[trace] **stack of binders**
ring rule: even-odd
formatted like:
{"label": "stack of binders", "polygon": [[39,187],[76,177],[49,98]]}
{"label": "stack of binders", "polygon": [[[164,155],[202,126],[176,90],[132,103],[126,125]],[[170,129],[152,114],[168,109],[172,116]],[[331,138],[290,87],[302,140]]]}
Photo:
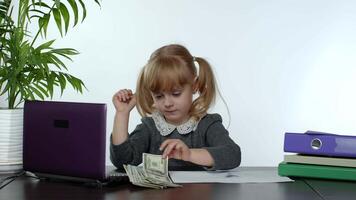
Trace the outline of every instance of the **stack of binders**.
{"label": "stack of binders", "polygon": [[304,133],[285,133],[284,144],[284,152],[295,154],[286,154],[284,157],[284,161],[279,164],[278,169],[279,176],[300,177],[345,180],[356,181],[356,136],[339,135],[313,131],[308,131]]}

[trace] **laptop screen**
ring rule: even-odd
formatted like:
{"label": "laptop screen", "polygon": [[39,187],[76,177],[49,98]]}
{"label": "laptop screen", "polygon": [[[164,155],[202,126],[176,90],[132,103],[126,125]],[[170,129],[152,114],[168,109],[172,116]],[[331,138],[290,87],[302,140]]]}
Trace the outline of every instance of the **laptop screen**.
{"label": "laptop screen", "polygon": [[106,137],[106,104],[67,102],[43,101],[26,101],[24,107],[24,127],[23,150],[23,164],[24,170],[36,173],[41,173],[84,178],[104,180],[105,176],[105,159]]}

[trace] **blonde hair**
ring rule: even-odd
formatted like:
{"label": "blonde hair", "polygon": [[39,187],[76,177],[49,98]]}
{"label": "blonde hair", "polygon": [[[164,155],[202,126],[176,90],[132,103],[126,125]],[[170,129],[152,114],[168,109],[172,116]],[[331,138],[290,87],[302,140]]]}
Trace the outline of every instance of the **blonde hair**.
{"label": "blonde hair", "polygon": [[[152,97],[151,92],[155,93],[163,91],[172,91],[176,87],[180,87],[186,84],[190,84],[200,95],[194,100],[190,109],[190,116],[199,119],[205,115],[211,104],[215,101],[216,91],[216,81],[210,64],[204,59],[200,57],[193,57],[190,53],[184,46],[176,44],[172,44],[170,45],[164,46],[156,50],[151,56],[147,64],[142,69],[138,78],[136,90],[136,96],[137,102],[136,106],[141,116],[146,116],[150,114],[155,110],[153,106],[154,101]],[[194,63],[196,61],[199,65],[199,74],[197,74],[197,69]]]}

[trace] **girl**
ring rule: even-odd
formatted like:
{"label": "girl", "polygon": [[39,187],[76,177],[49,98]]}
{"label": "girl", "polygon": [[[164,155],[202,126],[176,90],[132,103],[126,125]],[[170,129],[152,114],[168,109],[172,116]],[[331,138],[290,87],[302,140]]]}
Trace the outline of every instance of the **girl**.
{"label": "girl", "polygon": [[[141,71],[138,80],[135,94],[129,89],[120,90],[113,97],[113,101],[116,111],[111,139],[110,154],[111,161],[116,167],[121,169],[123,164],[139,165],[142,161],[142,153],[161,154],[163,158],[169,157],[169,169],[191,169],[203,167],[210,170],[229,169],[239,166],[241,158],[240,148],[229,136],[227,131],[222,124],[222,120],[220,114],[207,114],[207,110],[215,99],[216,91],[215,79],[211,67],[207,61],[199,57],[193,57],[184,46],[174,44],[161,47],[152,54],[148,62]],[[128,125],[130,112],[135,106],[143,117],[141,122],[129,136],[128,132]],[[193,94],[198,93],[198,97],[193,100]],[[198,71],[195,62],[199,67]]]}

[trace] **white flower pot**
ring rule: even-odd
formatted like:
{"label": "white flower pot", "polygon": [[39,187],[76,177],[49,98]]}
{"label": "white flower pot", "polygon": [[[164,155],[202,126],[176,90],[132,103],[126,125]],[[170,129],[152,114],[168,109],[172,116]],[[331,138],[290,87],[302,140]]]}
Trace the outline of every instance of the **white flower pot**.
{"label": "white flower pot", "polygon": [[22,154],[23,132],[23,109],[6,109],[0,108],[0,173],[11,173],[20,171],[22,168]]}

